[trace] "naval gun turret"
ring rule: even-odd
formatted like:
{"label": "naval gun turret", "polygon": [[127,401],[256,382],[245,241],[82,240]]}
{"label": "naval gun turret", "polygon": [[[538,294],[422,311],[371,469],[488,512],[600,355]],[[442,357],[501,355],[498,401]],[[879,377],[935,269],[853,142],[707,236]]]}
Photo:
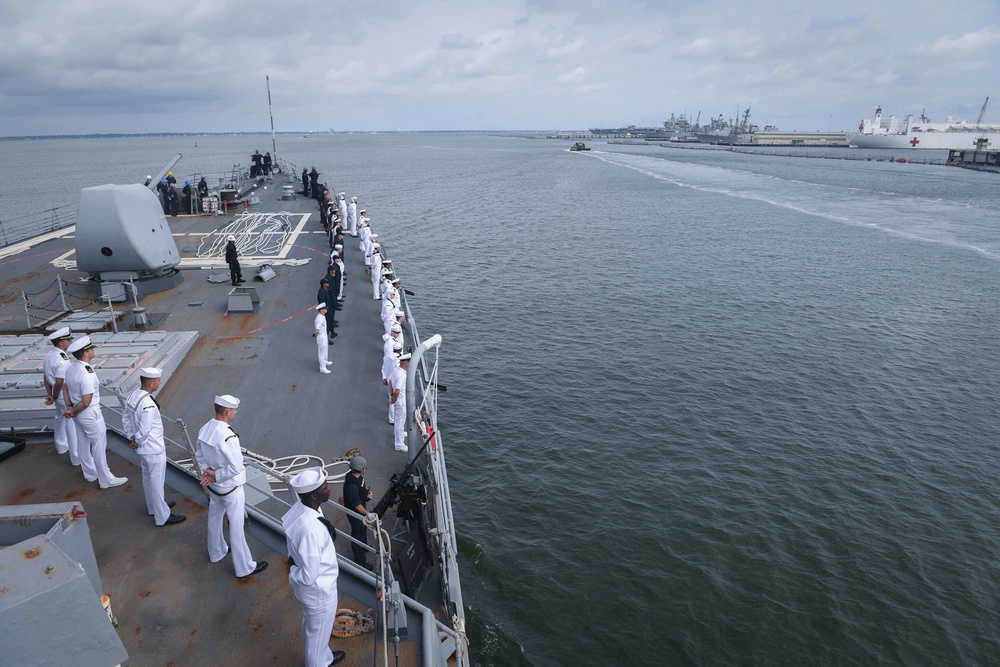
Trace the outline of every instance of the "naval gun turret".
{"label": "naval gun turret", "polygon": [[180,256],[157,196],[142,184],[128,185],[106,185],[84,188],[80,194],[75,236],[77,268],[102,283],[131,281],[148,283],[144,292],[163,291],[180,281],[169,278],[176,277]]}

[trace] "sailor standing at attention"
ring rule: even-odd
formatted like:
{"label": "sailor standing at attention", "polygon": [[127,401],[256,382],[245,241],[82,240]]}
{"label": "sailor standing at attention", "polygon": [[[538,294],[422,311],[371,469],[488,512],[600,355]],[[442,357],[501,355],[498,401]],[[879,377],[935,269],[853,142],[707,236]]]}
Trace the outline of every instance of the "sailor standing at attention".
{"label": "sailor standing at attention", "polygon": [[341,215],[341,220],[343,225],[346,230],[349,225],[348,212],[348,208],[346,200],[346,193],[342,192],[339,195],[338,207]]}
{"label": "sailor standing at attention", "polygon": [[398,360],[399,365],[393,372],[389,380],[390,402],[393,408],[394,440],[394,446],[397,451],[407,452],[408,448],[405,442],[405,432],[407,412],[406,403],[406,373],[411,355],[407,353],[400,356]]}
{"label": "sailor standing at attention", "polygon": [[75,427],[79,455],[85,480],[89,482],[99,481],[101,490],[127,483],[128,478],[114,476],[109,469],[106,456],[107,440],[107,430],[100,404],[100,382],[90,362],[95,356],[94,347],[89,336],[85,335],[70,344],[66,350],[77,359],[66,372],[65,384],[68,395],[67,406],[64,416],[72,419]]}
{"label": "sailor standing at attention", "polygon": [[282,526],[286,535],[288,552],[289,580],[295,596],[303,606],[302,632],[306,667],[324,667],[341,662],[345,657],[344,651],[330,651],[329,642],[337,611],[338,599],[337,583],[339,568],[334,543],[335,534],[331,523],[324,517],[320,507],[330,499],[330,490],[324,469],[317,467],[303,470],[290,480],[289,484],[299,499],[282,518]]}
{"label": "sailor standing at attention", "polygon": [[246,282],[242,276],[240,264],[238,258],[239,254],[235,242],[236,240],[234,235],[228,235],[225,250],[225,260],[229,266],[232,285],[236,286],[240,283]]}
{"label": "sailor standing at attention", "polygon": [[170,512],[170,507],[164,498],[164,488],[166,461],[164,434],[161,416],[158,404],[151,394],[158,389],[161,383],[161,369],[153,367],[140,368],[140,386],[129,395],[122,416],[123,431],[130,440],[130,445],[140,455],[142,484],[148,514],[154,517],[155,525],[159,527],[181,523],[187,518],[182,515],[176,515]]}
{"label": "sailor standing at attention", "polygon": [[66,399],[63,388],[66,374],[72,363],[66,350],[73,341],[69,327],[64,327],[48,336],[54,347],[47,352],[44,361],[44,383],[47,395],[45,405],[54,405],[56,412],[54,426],[54,437],[56,453],[63,454],[69,452],[71,462],[75,467],[80,465],[74,424],[68,421],[64,414],[67,409]]}
{"label": "sailor standing at attention", "polygon": [[350,232],[352,236],[358,236],[357,223],[357,196],[351,198],[351,202],[348,206],[348,221]]}
{"label": "sailor standing at attention", "polygon": [[232,547],[235,575],[240,578],[262,572],[269,564],[265,561],[254,562],[244,532],[245,508],[244,484],[247,480],[239,438],[229,424],[236,416],[240,400],[230,395],[215,396],[215,417],[203,426],[199,432],[195,457],[201,471],[200,484],[211,492],[208,517],[208,550],[211,562],[219,562],[226,556],[229,550],[222,533],[223,515],[229,519],[229,536]]}
{"label": "sailor standing at attention", "polygon": [[328,347],[331,341],[328,339],[327,330],[327,323],[326,319],[327,307],[326,303],[319,303],[314,307],[318,311],[314,319],[314,331],[313,336],[316,342],[320,372],[324,374],[330,374],[331,372],[328,367],[332,362],[328,360]]}

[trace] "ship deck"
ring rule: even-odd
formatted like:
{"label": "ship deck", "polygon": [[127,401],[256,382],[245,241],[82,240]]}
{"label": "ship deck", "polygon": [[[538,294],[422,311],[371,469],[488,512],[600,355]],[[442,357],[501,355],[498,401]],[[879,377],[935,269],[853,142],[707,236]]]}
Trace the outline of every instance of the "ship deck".
{"label": "ship deck", "polygon": [[[166,417],[183,420],[194,439],[200,426],[213,417],[213,396],[232,393],[243,401],[233,425],[246,449],[274,458],[303,454],[318,455],[328,462],[357,447],[368,460],[367,478],[376,500],[387,490],[390,476],[407,464],[407,455],[394,450],[385,388],[381,383],[382,343],[381,302],[373,300],[356,238],[347,237],[344,259],[347,267],[344,308],[337,312],[338,335],[329,351],[332,374],[319,374],[312,332],[316,292],[327,265],[327,244],[315,201],[297,195],[293,201],[282,201],[279,175],[251,211],[288,211],[294,232],[278,256],[240,257],[247,286],[255,286],[260,300],[254,313],[226,314],[230,282],[208,282],[208,277],[229,272],[222,260],[207,261],[194,255],[199,245],[239,216],[167,216],[181,256],[183,281],[174,289],[141,296],[154,330],[198,331],[199,338],[156,396]],[[137,458],[121,438],[109,432],[109,464],[115,474],[130,477],[127,486],[101,492],[37,435],[26,451],[0,463],[0,501],[17,504],[78,499],[87,510],[103,583],[122,624],[118,630],[134,664],[217,664],[220,654],[235,665],[241,650],[255,657],[242,664],[260,664],[260,654],[267,652],[269,664],[301,664],[300,609],[287,582],[283,542],[262,525],[248,520],[253,557],[270,561],[271,568],[244,583],[237,583],[228,560],[210,567],[206,553],[206,501],[190,476],[170,469],[166,496],[179,500],[176,510],[189,516],[184,524],[157,530],[145,514]],[[16,301],[21,292],[43,292],[58,273],[72,284],[83,276],[74,270],[72,229],[42,242],[0,252],[0,330],[19,334],[27,327]],[[341,606],[370,607],[375,605],[371,586],[341,567]],[[370,663],[374,638],[369,633],[354,641],[369,647],[349,651],[348,664]],[[252,280],[261,261],[272,264],[277,276],[265,282]],[[417,645],[404,645],[402,664],[417,664]],[[345,516],[326,512],[339,530],[350,533]],[[379,227],[377,203],[365,202],[375,230]],[[337,552],[349,558],[350,542],[340,538]],[[339,500],[340,485],[333,485],[332,500]],[[413,621],[409,628],[419,636],[419,622]],[[439,584],[430,580],[423,588],[431,591]],[[110,427],[116,420],[104,409]],[[128,328],[128,317],[118,323]]]}

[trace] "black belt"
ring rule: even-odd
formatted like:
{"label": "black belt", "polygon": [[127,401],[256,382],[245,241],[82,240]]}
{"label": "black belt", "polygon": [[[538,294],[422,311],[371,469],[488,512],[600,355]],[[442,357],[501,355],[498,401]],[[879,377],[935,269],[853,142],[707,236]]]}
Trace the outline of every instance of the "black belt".
{"label": "black belt", "polygon": [[219,497],[224,497],[229,495],[235,491],[235,490],[239,489],[241,485],[237,485],[237,486],[230,490],[224,493],[220,493],[211,488],[211,486],[207,486],[208,490],[213,494]]}

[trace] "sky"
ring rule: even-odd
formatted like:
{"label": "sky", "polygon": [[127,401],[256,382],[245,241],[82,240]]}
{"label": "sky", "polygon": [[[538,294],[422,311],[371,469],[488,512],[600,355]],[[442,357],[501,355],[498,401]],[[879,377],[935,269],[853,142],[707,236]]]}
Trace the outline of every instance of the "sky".
{"label": "sky", "polygon": [[368,2],[221,0],[161,3],[109,0],[0,0],[0,136],[107,133],[270,131],[265,77],[269,77],[276,131],[483,130],[568,130],[629,125],[658,126],[673,113],[704,121],[721,114],[728,119],[750,104],[752,122],[788,131],[853,130],[880,105],[886,113],[976,119],[987,95],[994,97],[983,120],[1000,124],[1000,0],[868,0],[790,1],[676,0],[372,0]]}

